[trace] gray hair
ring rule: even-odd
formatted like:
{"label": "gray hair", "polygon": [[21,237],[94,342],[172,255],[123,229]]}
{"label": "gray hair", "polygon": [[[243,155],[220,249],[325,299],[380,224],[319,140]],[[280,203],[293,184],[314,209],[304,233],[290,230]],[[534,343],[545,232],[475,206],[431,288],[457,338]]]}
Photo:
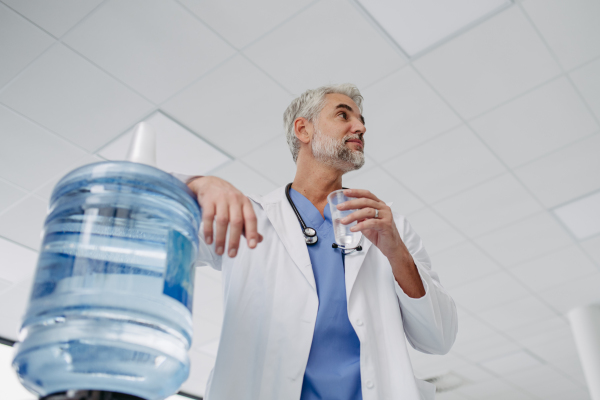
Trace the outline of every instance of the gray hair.
{"label": "gray hair", "polygon": [[362,114],[362,104],[363,98],[358,89],[355,85],[348,83],[343,84],[323,86],[316,89],[308,90],[292,101],[284,113],[284,126],[286,133],[286,139],[293,157],[294,162],[296,162],[300,148],[301,142],[296,136],[294,130],[294,121],[298,118],[302,117],[313,123],[317,121],[320,113],[324,107],[326,102],[325,95],[334,93],[346,95],[351,98],[357,105]]}

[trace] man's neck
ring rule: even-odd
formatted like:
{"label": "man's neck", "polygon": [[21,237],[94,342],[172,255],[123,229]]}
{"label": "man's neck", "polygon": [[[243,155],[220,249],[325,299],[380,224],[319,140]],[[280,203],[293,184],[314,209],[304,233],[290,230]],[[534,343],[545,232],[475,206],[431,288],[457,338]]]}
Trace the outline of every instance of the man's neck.
{"label": "man's neck", "polygon": [[292,186],[292,188],[308,199],[320,212],[324,217],[324,210],[327,204],[327,196],[332,192],[342,188],[342,172],[330,166],[325,165],[315,160],[302,160],[298,159],[296,174]]}

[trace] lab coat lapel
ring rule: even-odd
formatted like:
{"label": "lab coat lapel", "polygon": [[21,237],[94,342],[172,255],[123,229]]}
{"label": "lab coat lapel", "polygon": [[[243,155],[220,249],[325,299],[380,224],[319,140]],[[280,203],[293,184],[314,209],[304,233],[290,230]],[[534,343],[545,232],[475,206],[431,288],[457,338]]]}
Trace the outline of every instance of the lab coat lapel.
{"label": "lab coat lapel", "polygon": [[362,266],[367,253],[369,250],[372,244],[368,239],[364,238],[364,240],[361,251],[356,251],[352,253],[345,256],[345,276],[346,290],[347,300],[349,300],[350,296],[352,290],[358,274]]}
{"label": "lab coat lapel", "polygon": [[268,218],[278,235],[286,250],[300,271],[314,290],[316,291],[316,284],[308,251],[301,228],[295,214],[285,196],[285,188],[280,188],[263,197],[253,196],[248,196],[252,199],[263,206]]}

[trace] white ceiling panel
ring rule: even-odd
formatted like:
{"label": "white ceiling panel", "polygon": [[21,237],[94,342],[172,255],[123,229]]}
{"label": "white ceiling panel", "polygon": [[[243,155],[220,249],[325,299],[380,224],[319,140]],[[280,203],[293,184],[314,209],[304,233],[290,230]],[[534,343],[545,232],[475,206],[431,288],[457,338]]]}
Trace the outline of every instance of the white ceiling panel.
{"label": "white ceiling panel", "polygon": [[156,0],[131,0],[127,1],[109,1],[68,34],[62,41],[155,103],[160,103],[232,55],[235,51],[207,27],[174,1]]}
{"label": "white ceiling panel", "polygon": [[429,253],[439,252],[464,241],[465,238],[435,213],[429,209],[425,208],[410,214],[407,219],[409,223],[413,226],[417,233],[421,237],[424,246]]}
{"label": "white ceiling panel", "polygon": [[512,301],[526,297],[530,294],[520,283],[504,271],[500,271],[459,286],[452,288],[451,294],[455,301],[466,309],[473,312],[477,312],[508,303]]}
{"label": "white ceiling panel", "polygon": [[600,188],[600,164],[600,134],[595,134],[590,137],[541,158],[515,170],[515,172],[524,184],[528,186],[535,196],[547,207],[553,207],[569,201],[594,191]]}
{"label": "white ceiling panel", "polygon": [[549,304],[559,311],[565,313],[573,308],[600,301],[600,276],[600,272],[595,274],[567,282],[556,288],[549,289],[539,292],[539,295]]}
{"label": "white ceiling panel", "polygon": [[497,378],[487,381],[459,387],[456,391],[463,394],[471,399],[487,399],[495,395],[503,395],[512,391],[515,391],[513,387]]}
{"label": "white ceiling panel", "polygon": [[[528,400],[539,399],[536,397],[526,393],[521,390],[514,389],[514,390],[504,392],[487,397],[486,396],[486,400]],[[518,1],[520,0],[515,0]]]}
{"label": "white ceiling panel", "polygon": [[265,195],[276,189],[278,186],[250,168],[242,162],[236,160],[225,165],[211,172],[211,175],[217,176],[229,182],[245,194],[256,194]]}
{"label": "white ceiling panel", "polygon": [[470,242],[453,245],[453,246],[443,251],[431,255],[433,269],[439,274],[442,285],[449,288],[483,277],[499,270],[498,265]]}
{"label": "white ceiling panel", "polygon": [[9,80],[15,76],[25,67],[53,43],[54,39],[2,4],[0,4],[0,54],[2,54],[2,62],[0,65],[0,87],[4,86]]}
{"label": "white ceiling panel", "polygon": [[559,362],[561,359],[577,355],[577,349],[572,335],[563,335],[560,339],[541,344],[533,344],[528,347],[528,350],[536,356],[547,362]]}
{"label": "white ceiling panel", "polygon": [[534,260],[514,266],[511,270],[511,273],[527,286],[535,291],[540,291],[552,287],[556,287],[566,282],[596,273],[600,271],[579,248],[578,246],[570,246],[555,252],[552,252]]}
{"label": "white ceiling panel", "polygon": [[560,225],[547,213],[543,212],[524,219],[516,223],[489,233],[474,239],[487,253],[504,266],[510,266],[540,257],[544,254],[573,243],[572,239]]}
{"label": "white ceiling panel", "polygon": [[[193,340],[193,347],[198,348],[206,344],[214,341],[219,339],[221,331],[221,326],[213,322],[196,317],[193,322],[194,322]],[[211,302],[207,304],[201,304],[200,307],[210,307]]]}
{"label": "white ceiling panel", "polygon": [[152,105],[62,45],[56,45],[41,57],[0,94],[0,102],[35,121],[54,132],[89,151],[95,150],[116,136],[152,109]]}
{"label": "white ceiling panel", "polygon": [[498,334],[495,330],[475,317],[468,316],[461,316],[459,312],[459,327],[456,340],[452,349],[451,352],[457,354],[468,353],[472,344],[477,341],[485,339]]}
{"label": "white ceiling panel", "polygon": [[495,334],[478,339],[473,340],[468,344],[460,346],[455,346],[458,348],[451,350],[473,363],[477,364],[483,361],[493,359],[519,351],[522,348],[517,344],[498,333],[493,333]]}
{"label": "white ceiling panel", "polygon": [[48,181],[42,186],[34,192],[34,195],[39,198],[48,202],[49,203],[51,196],[52,192],[58,181],[68,173],[77,168],[85,165],[98,162],[105,161],[104,159],[97,156],[88,154],[83,157],[79,159],[73,164],[59,173],[55,175]]}
{"label": "white ceiling panel", "polygon": [[600,27],[598,23],[600,16],[600,3],[593,0],[530,0],[522,5],[531,18],[533,22],[558,58],[565,69],[571,69],[600,55]]}
{"label": "white ceiling panel", "polygon": [[4,181],[0,181],[0,213],[2,213],[5,209],[26,196],[27,192],[19,188],[14,185]]}
{"label": "white ceiling panel", "polygon": [[379,167],[375,167],[344,181],[344,186],[369,190],[381,200],[387,203],[392,203],[391,207],[393,211],[397,212],[403,215],[407,215],[425,207],[425,205],[405,188],[400,184],[385,171]]}
{"label": "white ceiling panel", "polygon": [[0,279],[10,282],[15,283],[28,277],[33,276],[37,263],[38,253],[27,248],[18,245],[2,238],[0,238]]}
{"label": "white ceiling panel", "polygon": [[102,2],[102,0],[65,0],[57,1],[35,0],[22,1],[20,0],[1,0],[6,4],[40,27],[56,37],[60,37]]}
{"label": "white ceiling panel", "polygon": [[437,400],[470,400],[470,398],[468,398],[461,394],[454,391],[447,391],[449,392],[444,392],[436,393],[435,398]]}
{"label": "white ceiling panel", "polygon": [[221,2],[196,1],[191,0],[178,0],[182,4],[194,13],[203,21],[222,36],[236,48],[241,48],[249,44],[282,23],[287,19],[310,4],[313,0],[257,0],[250,2],[242,0],[233,0]]}
{"label": "white ceiling panel", "polygon": [[206,385],[209,374],[214,365],[215,360],[214,358],[192,348],[188,353],[190,358],[191,366],[190,373],[187,381],[183,383],[180,389],[183,392],[195,394],[199,396],[204,396]]}
{"label": "white ceiling panel", "polygon": [[0,236],[7,238],[32,249],[39,250],[41,243],[41,234],[47,213],[47,203],[35,197],[29,197],[4,212],[0,217]]}
{"label": "white ceiling panel", "polygon": [[[458,375],[473,383],[480,382],[492,379],[494,376],[477,365],[467,365],[457,368],[453,368],[452,371]],[[439,394],[436,394],[436,399],[439,399]]]}
{"label": "white ceiling panel", "polygon": [[365,138],[367,142],[366,152],[375,157],[381,162],[424,142],[434,136],[460,124],[461,120],[442,100],[433,90],[412,68],[406,67],[362,91],[364,99],[364,113],[366,121],[367,131]]}
{"label": "white ceiling panel", "polygon": [[594,259],[598,266],[600,266],[600,235],[589,239],[581,243],[581,245],[586,252]]}
{"label": "white ceiling panel", "polygon": [[427,54],[414,62],[416,67],[437,89],[463,117],[469,119],[540,84],[562,72],[533,28],[518,7],[514,6]]}
{"label": "white ceiling panel", "polygon": [[161,108],[176,119],[216,146],[234,156],[242,156],[259,147],[272,138],[283,133],[283,113],[292,99],[290,95],[242,56],[237,56],[222,66],[164,104]]}
{"label": "white ceiling panel", "polygon": [[[554,368],[565,373],[568,377],[573,378],[577,382],[587,387],[587,383],[585,379],[584,373],[582,368],[581,361],[577,355],[572,357],[564,358],[558,361],[551,364],[553,368]],[[589,397],[585,399],[585,400],[589,400]]]}
{"label": "white ceiling panel", "polygon": [[[161,113],[157,112],[144,120],[152,126],[156,133],[156,159],[157,167],[169,173],[176,173],[190,175],[203,175],[216,168],[232,160],[231,158],[180,125],[175,121]],[[134,127],[104,148],[98,153],[101,157],[111,160],[126,160],[129,148],[132,141]]]}
{"label": "white ceiling panel", "polygon": [[460,366],[467,365],[468,362],[452,354],[440,355],[434,355],[422,353],[415,350],[408,344],[408,352],[415,372],[415,376],[421,379],[425,379],[431,377],[445,373],[454,366]]}
{"label": "white ceiling panel", "polygon": [[[33,283],[33,278],[26,278],[12,285],[11,287],[0,294],[0,320],[4,320],[5,318],[13,325],[5,328],[11,329],[16,334],[20,326],[22,318],[25,313],[28,303]],[[16,339],[16,335],[13,335],[8,336],[9,338]]]}
{"label": "white ceiling panel", "polygon": [[249,165],[266,177],[279,185],[284,185],[294,180],[296,169],[296,165],[293,161],[292,155],[288,146],[285,135],[282,133],[277,136],[266,143],[262,144],[254,151],[241,158],[243,162]]}
{"label": "white ceiling panel", "polygon": [[299,14],[282,26],[274,30],[259,41],[244,50],[245,54],[290,91],[298,95],[306,90],[325,84],[351,82],[362,88],[374,82],[401,67],[407,61],[365,19],[347,0],[324,0],[317,3]]}
{"label": "white ceiling panel", "polygon": [[465,234],[474,237],[517,221],[532,214],[542,211],[542,208],[511,174],[505,174],[499,177],[491,179],[473,188],[460,193],[440,202],[434,204],[433,207]]}
{"label": "white ceiling panel", "polygon": [[516,99],[474,120],[470,124],[490,147],[508,166],[514,167],[525,163],[591,134],[599,129],[598,124],[571,84],[566,78],[562,77]]}
{"label": "white ceiling panel", "polygon": [[505,334],[517,342],[525,347],[527,347],[532,344],[540,344],[550,342],[558,339],[565,335],[570,333],[570,328],[565,317],[559,316],[552,316],[552,317],[538,321],[531,322],[517,327],[505,330]]}
{"label": "white ceiling panel", "polygon": [[486,310],[478,315],[482,320],[500,331],[505,331],[509,329],[525,325],[529,323],[543,320],[556,315],[555,311],[539,300],[532,296],[529,296],[503,305]]}
{"label": "white ceiling panel", "polygon": [[86,153],[72,144],[54,134],[48,132],[42,128],[12,111],[0,106],[0,139],[3,143],[0,147],[0,176],[29,190],[33,189],[46,182],[55,175],[61,172],[78,159],[83,157]]}
{"label": "white ceiling panel", "polygon": [[538,367],[542,365],[540,361],[523,350],[515,353],[500,357],[495,359],[482,362],[481,365],[488,370],[499,375],[502,375],[525,370],[535,367]]}
{"label": "white ceiling panel", "polygon": [[567,397],[564,398],[571,398],[567,395],[572,391],[581,389],[581,385],[566,377],[560,372],[548,365],[541,365],[516,372],[510,373],[505,376],[506,380],[531,394],[545,399],[552,394],[561,393]]}
{"label": "white ceiling panel", "polygon": [[398,156],[381,166],[389,172],[424,200],[430,203],[448,197],[502,173],[506,170],[495,157],[485,146],[468,128],[461,126],[405,153]]}
{"label": "white ceiling panel", "polygon": [[595,60],[573,71],[569,74],[576,87],[597,117],[600,118],[600,60]]}

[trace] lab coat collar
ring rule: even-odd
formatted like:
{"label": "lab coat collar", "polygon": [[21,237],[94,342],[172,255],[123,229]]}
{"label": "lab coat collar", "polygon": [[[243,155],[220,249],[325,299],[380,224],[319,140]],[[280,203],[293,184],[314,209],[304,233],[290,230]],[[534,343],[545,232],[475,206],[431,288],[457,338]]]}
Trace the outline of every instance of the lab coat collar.
{"label": "lab coat collar", "polygon": [[[284,246],[294,261],[296,265],[316,292],[316,285],[308,251],[298,220],[285,195],[285,187],[281,187],[264,196],[256,196],[254,195],[248,196],[253,200],[262,206]],[[351,292],[366,255],[372,243],[368,239],[364,238],[362,247],[362,251],[356,251],[345,256],[345,278],[347,298],[349,299]]]}

